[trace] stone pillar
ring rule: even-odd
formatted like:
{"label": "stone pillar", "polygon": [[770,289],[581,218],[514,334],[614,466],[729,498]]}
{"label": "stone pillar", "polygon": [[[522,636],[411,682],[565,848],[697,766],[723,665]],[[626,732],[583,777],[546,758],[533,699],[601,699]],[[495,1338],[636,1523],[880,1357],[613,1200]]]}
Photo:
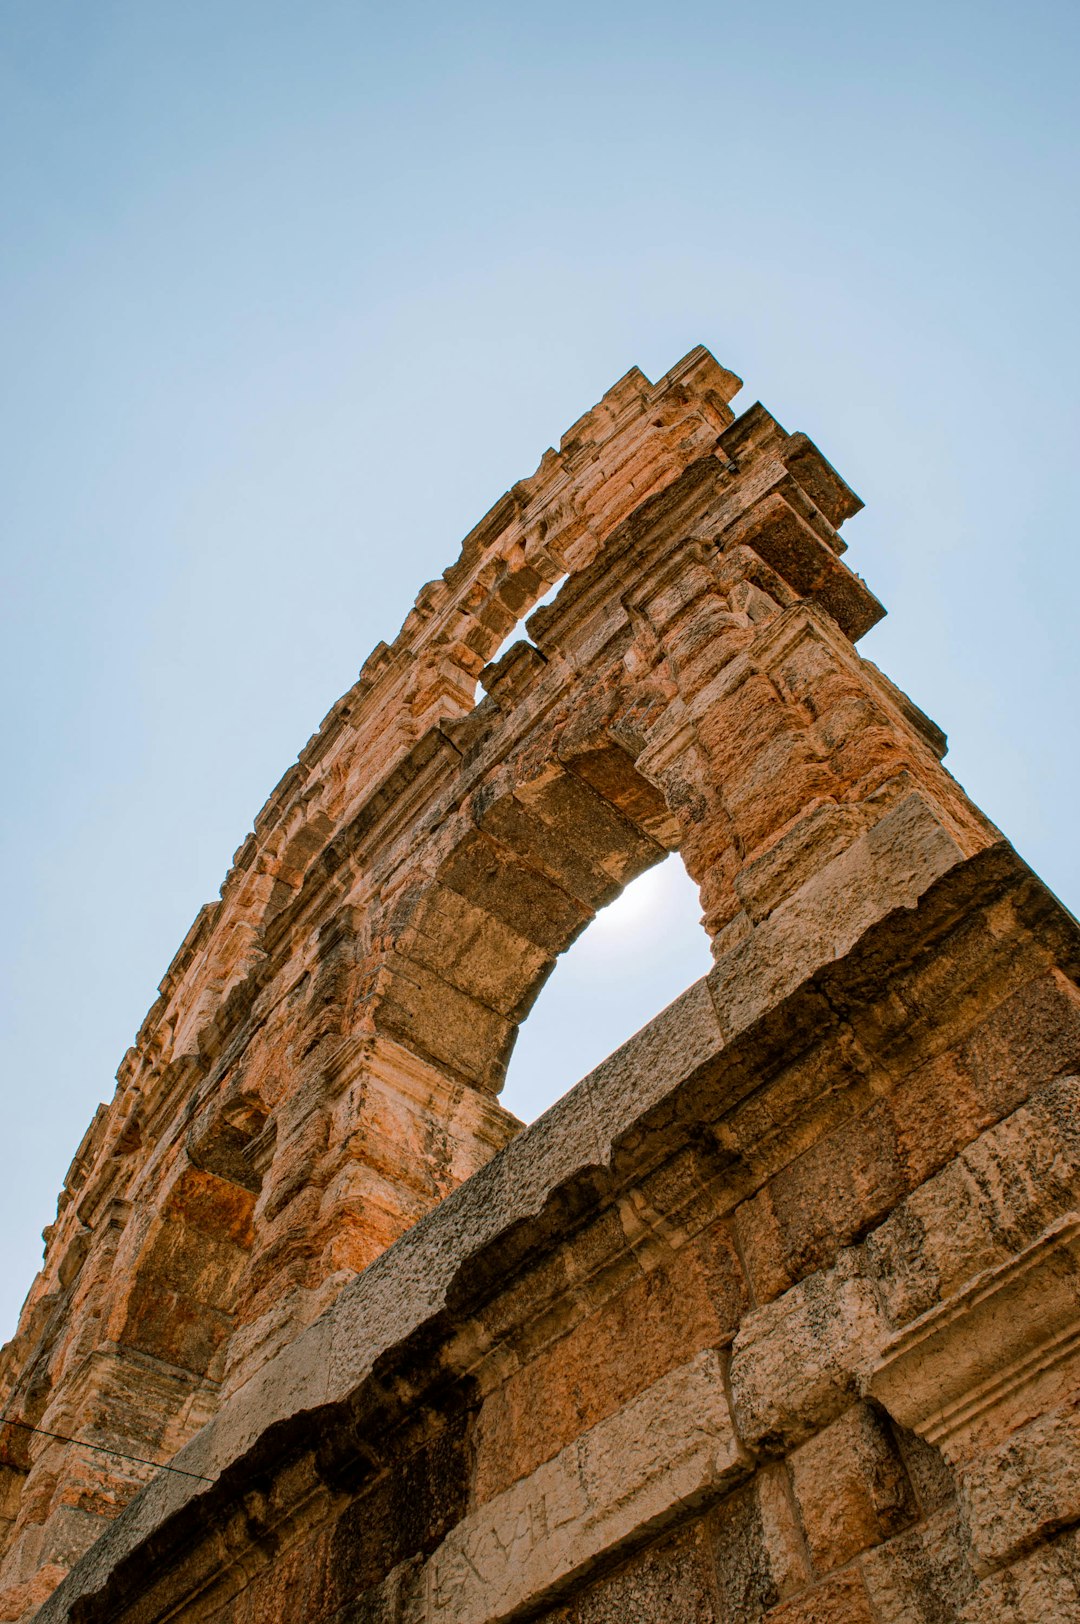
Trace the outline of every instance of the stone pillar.
{"label": "stone pillar", "polygon": [[[777,496],[715,519],[673,549],[663,567],[636,589],[627,605],[638,632],[629,662],[643,694],[656,696],[652,714],[636,730],[637,770],[660,786],[681,824],[680,852],[701,889],[705,923],[718,957],[736,945],[901,803],[915,797],[906,827],[917,842],[947,837],[967,857],[996,839],[996,832],[941,765],[945,736],[873,664],[860,658],[853,644],[882,612],[863,584],[838,559],[842,544],[826,518],[797,487],[804,510],[812,510],[817,530]],[[921,834],[912,834],[916,802]]]}

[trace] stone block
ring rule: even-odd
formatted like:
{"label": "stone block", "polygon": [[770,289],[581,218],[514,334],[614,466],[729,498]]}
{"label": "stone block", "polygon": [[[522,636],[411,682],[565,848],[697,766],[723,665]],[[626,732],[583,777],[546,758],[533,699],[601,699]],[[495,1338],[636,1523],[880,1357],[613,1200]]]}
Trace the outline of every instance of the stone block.
{"label": "stone block", "polygon": [[955,1499],[956,1491],[955,1475],[944,1459],[939,1450],[915,1433],[892,1422],[891,1428],[919,1507],[924,1518],[931,1517]]}
{"label": "stone block", "polygon": [[726,1598],[722,1610],[718,1610],[703,1524],[699,1523],[635,1555],[613,1574],[590,1585],[578,1598],[572,1612],[573,1624],[650,1624],[661,1619],[666,1624],[727,1624],[731,1616]]}
{"label": "stone block", "polygon": [[760,857],[742,866],[735,881],[735,891],[752,921],[757,924],[827,863],[840,856],[864,830],[869,819],[862,808],[826,802],[813,808]]}
{"label": "stone block", "polygon": [[724,1624],[756,1624],[764,1611],[809,1583],[811,1576],[802,1534],[797,1522],[785,1466],[759,1468],[750,1482],[727,1496],[710,1519],[718,1588],[722,1599]]}
{"label": "stone block", "polygon": [[480,1504],[526,1475],[580,1434],[621,1407],[675,1366],[685,1364],[704,1349],[731,1338],[746,1300],[739,1261],[726,1230],[719,1226],[691,1240],[647,1272],[635,1267],[627,1285],[553,1342],[535,1353],[486,1400],[477,1423],[474,1496]]}
{"label": "stone block", "polygon": [[421,965],[492,1010],[514,1021],[520,1020],[525,1012],[524,999],[530,1001],[535,984],[551,965],[551,954],[514,930],[502,920],[469,902],[457,892],[434,883],[422,907],[418,908],[398,940],[398,951],[413,963]]}
{"label": "stone block", "polygon": [[1080,1395],[1015,1432],[986,1453],[966,1463],[959,1475],[960,1501],[978,1568],[984,1572],[1001,1565],[1066,1525],[1080,1521]]}
{"label": "stone block", "polygon": [[810,1272],[830,1262],[839,1250],[891,1210],[906,1187],[895,1127],[889,1108],[879,1101],[862,1114],[840,1122],[775,1177],[751,1200],[739,1207],[736,1217],[738,1233],[756,1298],[765,1303]]}
{"label": "stone block", "polygon": [[1023,1420],[1060,1401],[1080,1383],[1080,1304],[1075,1286],[1080,1265],[1080,1217],[1074,1212],[1050,1226],[1036,1242],[1010,1261],[978,1276],[962,1290],[888,1341],[870,1378],[869,1389],[901,1424],[938,1446],[952,1463],[990,1447]]}
{"label": "stone block", "polygon": [[856,1255],[844,1251],[832,1270],[811,1276],[773,1302],[747,1315],[734,1342],[730,1374],[734,1412],[741,1436],[753,1447],[765,1450],[788,1450],[831,1422],[859,1396],[862,1383],[876,1363],[887,1332],[872,1285],[859,1275]]}
{"label": "stone block", "polygon": [[510,850],[478,833],[460,843],[453,855],[440,869],[440,882],[483,911],[490,914],[549,953],[558,953],[590,918],[586,909],[534,868],[518,860]]}
{"label": "stone block", "polygon": [[792,1482],[809,1551],[816,1569],[823,1573],[842,1566],[859,1552],[890,1537],[912,1521],[918,1513],[915,1498],[902,1460],[889,1430],[873,1409],[859,1403],[799,1448],[790,1457]]}
{"label": "stone block", "polygon": [[1080,1533],[1072,1529],[1008,1567],[982,1580],[956,1616],[958,1624],[1070,1624],[1080,1617]]}
{"label": "stone block", "polygon": [[926,1520],[865,1554],[859,1562],[878,1624],[951,1624],[958,1619],[977,1582],[969,1560],[964,1532],[955,1507],[950,1505]]}
{"label": "stone block", "polygon": [[1021,1104],[1035,1088],[1060,1075],[1080,1070],[1080,992],[1058,969],[1051,969],[1024,982],[1000,1002],[976,1024],[960,1050],[960,1062],[975,1086],[989,1121],[996,1120]]}
{"label": "stone block", "polygon": [[428,1562],[426,1604],[443,1624],[496,1624],[566,1586],[567,1581],[628,1541],[636,1531],[675,1520],[680,1511],[746,1474],[750,1465],[736,1437],[724,1389],[722,1362],[716,1353],[707,1351],[654,1384],[620,1412],[592,1428],[529,1476],[462,1518]]}
{"label": "stone block", "polygon": [[226,1614],[230,1624],[289,1624],[298,1617],[313,1621],[325,1618],[333,1604],[333,1593],[328,1583],[327,1570],[328,1534],[324,1531],[307,1538],[294,1541],[278,1551],[273,1562],[252,1563],[248,1581],[230,1601]]}
{"label": "stone block", "polygon": [[870,1605],[859,1571],[849,1571],[837,1575],[781,1604],[763,1616],[763,1624],[812,1624],[878,1624]]}
{"label": "stone block", "polygon": [[590,1073],[580,1086],[583,1102],[591,1113],[607,1161],[612,1157],[614,1148],[643,1114],[673,1093],[676,1087],[715,1061],[723,1046],[720,1024],[705,981],[696,983]]}
{"label": "stone block", "polygon": [[905,1324],[959,1288],[980,1271],[1002,1262],[1036,1238],[1046,1224],[1074,1206],[1080,1189],[1080,1077],[1060,1077],[1035,1089],[1029,1101],[966,1147],[959,1157],[907,1197],[864,1243],[868,1268],[878,1281],[887,1312],[895,1324]]}
{"label": "stone block", "polygon": [[511,1022],[424,966],[400,954],[394,954],[392,973],[385,978],[378,1010],[379,1029],[385,1033],[490,1092],[498,1092],[515,1030]]}
{"label": "stone block", "polygon": [[843,956],[868,929],[895,909],[913,907],[922,893],[965,856],[963,851],[926,798],[914,792],[888,810],[877,824],[808,880],[741,943],[722,957],[708,977],[724,1036],[730,1038],[784,998],[815,971]]}
{"label": "stone block", "polygon": [[432,1436],[399,1458],[392,1458],[375,1480],[355,1493],[333,1526],[327,1566],[337,1595],[343,1600],[369,1591],[411,1560],[429,1553],[465,1515],[469,1496],[469,1442],[466,1416],[458,1414]]}

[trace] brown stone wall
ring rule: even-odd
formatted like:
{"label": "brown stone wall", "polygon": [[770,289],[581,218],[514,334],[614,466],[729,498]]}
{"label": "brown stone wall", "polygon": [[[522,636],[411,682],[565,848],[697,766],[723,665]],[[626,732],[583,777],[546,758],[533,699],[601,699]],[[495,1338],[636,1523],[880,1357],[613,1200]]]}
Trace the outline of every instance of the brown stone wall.
{"label": "brown stone wall", "polygon": [[[1080,1368],[1077,930],[940,766],[941,733],[852,646],[882,611],[842,561],[837,526],[859,503],[804,435],[788,435],[760,405],[732,419],[733,377],[697,350],[656,385],[630,373],[494,511],[329,718],[258,819],[215,908],[200,916],[71,1172],[41,1274],[4,1367],[9,1412],[45,1431],[4,1430],[7,1548],[0,1574],[0,1617],[30,1617],[47,1619],[493,1623],[502,1619],[1050,1620],[1080,1609],[1069,1527],[1080,1514]],[[524,1132],[495,1100],[515,1033],[556,957],[627,880],[675,848],[699,886],[716,968]],[[516,617],[564,572],[568,579],[509,654],[483,666]]]}
{"label": "brown stone wall", "polygon": [[[221,1624],[548,1620],[807,1621],[1066,1620],[1080,1607],[1073,1526],[1080,1517],[1079,1115],[1080,1087],[1080,931],[1005,848],[955,867],[740,1031],[723,1036],[716,971],[591,1076],[365,1273],[255,1392],[242,1392],[176,1461],[216,1481],[155,1484],[78,1567],[41,1617],[134,1624],[176,1616]],[[782,1242],[802,1210],[807,1216],[801,1252]]]}

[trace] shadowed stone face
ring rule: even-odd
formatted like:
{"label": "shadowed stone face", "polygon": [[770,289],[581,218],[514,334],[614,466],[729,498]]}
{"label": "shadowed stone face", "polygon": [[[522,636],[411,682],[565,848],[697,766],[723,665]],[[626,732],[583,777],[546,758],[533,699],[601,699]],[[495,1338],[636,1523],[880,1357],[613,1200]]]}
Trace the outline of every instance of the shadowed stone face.
{"label": "shadowed stone face", "polygon": [[[698,348],[654,385],[633,369],[492,510],[327,717],[261,812],[214,903],[197,917],[69,1170],[39,1276],[0,1371],[9,1425],[0,1430],[0,1618],[54,1620],[493,1624],[497,1619],[731,1621],[1059,1619],[1080,1608],[1075,1545],[1080,1328],[1075,1286],[1080,1167],[1072,1111],[1080,1062],[1077,930],[942,768],[943,736],[853,645],[883,611],[843,560],[838,528],[861,504],[814,446],[757,406],[734,418],[736,378]],[[627,882],[674,850],[698,886],[715,968],[525,1131],[496,1099],[516,1034],[558,956]],[[508,631],[561,580],[517,644],[493,660]]]}

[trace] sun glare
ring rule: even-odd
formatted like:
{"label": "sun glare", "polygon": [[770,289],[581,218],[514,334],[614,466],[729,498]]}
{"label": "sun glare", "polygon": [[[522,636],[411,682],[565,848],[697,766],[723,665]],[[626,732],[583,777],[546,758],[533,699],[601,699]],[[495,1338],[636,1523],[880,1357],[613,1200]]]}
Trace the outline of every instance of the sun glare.
{"label": "sun glare", "polygon": [[630,935],[637,936],[654,923],[657,915],[664,912],[678,883],[679,873],[671,867],[670,860],[647,871],[631,882],[615,900],[599,912],[589,933],[603,940],[605,952],[609,952],[613,942]]}
{"label": "sun glare", "polygon": [[530,1016],[525,1020],[512,1056],[502,1103],[524,1119],[530,1121],[712,966],[709,945],[700,923],[700,903],[696,888],[676,853],[630,883],[561,958]]}

